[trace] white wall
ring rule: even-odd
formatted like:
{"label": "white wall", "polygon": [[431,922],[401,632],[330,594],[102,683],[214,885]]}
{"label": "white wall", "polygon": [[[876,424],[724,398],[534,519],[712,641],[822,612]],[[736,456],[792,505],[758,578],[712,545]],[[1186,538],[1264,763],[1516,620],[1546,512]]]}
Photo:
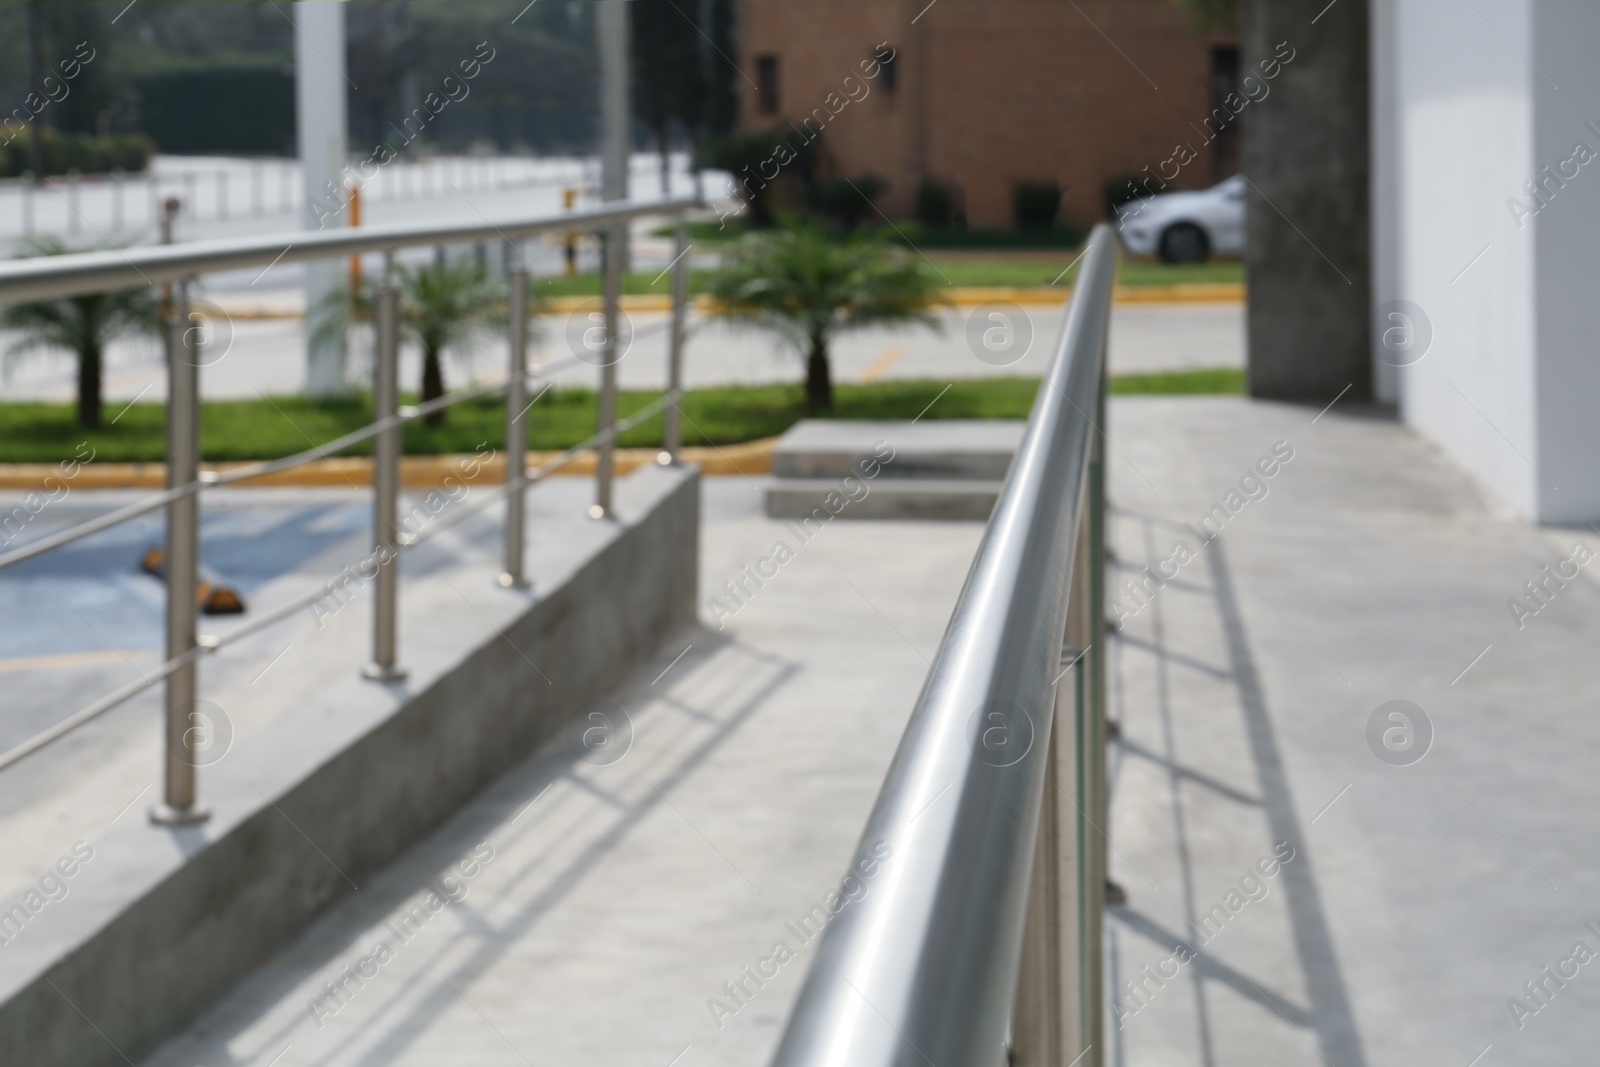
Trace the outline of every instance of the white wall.
{"label": "white wall", "polygon": [[1600,4],[1593,0],[1539,0],[1534,6],[1534,49],[1529,56],[1550,79],[1534,76],[1535,169],[1569,159],[1579,141],[1598,154],[1594,161],[1584,165],[1529,226],[1537,235],[1534,277],[1537,431],[1537,463],[1557,489],[1541,481],[1540,518],[1554,522],[1586,522],[1600,518]]}
{"label": "white wall", "polygon": [[1376,299],[1403,298],[1421,307],[1433,329],[1432,346],[1424,357],[1398,372],[1401,417],[1440,444],[1488,488],[1520,512],[1547,523],[1600,519],[1600,420],[1592,416],[1600,391],[1594,340],[1600,330],[1600,159],[1582,169],[1536,216],[1519,226],[1507,201],[1527,198],[1523,185],[1567,157],[1580,137],[1600,153],[1600,135],[1583,129],[1585,119],[1600,121],[1600,5],[1593,0],[1474,0],[1477,10],[1456,0],[1381,0],[1375,5],[1374,32],[1392,35],[1390,46],[1374,44],[1374,58],[1389,65],[1373,74],[1376,88],[1390,87],[1373,105],[1393,112],[1374,116],[1375,147],[1387,130],[1389,175],[1374,179],[1375,197],[1389,196],[1389,214],[1375,210],[1375,225],[1392,224],[1394,233],[1375,245],[1380,277],[1390,279]]}

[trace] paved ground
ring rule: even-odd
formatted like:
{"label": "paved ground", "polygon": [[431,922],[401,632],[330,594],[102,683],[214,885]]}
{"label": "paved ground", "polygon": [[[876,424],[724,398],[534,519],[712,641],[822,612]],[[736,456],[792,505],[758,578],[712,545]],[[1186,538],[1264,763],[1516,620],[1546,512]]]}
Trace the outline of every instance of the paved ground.
{"label": "paved ground", "polygon": [[[158,511],[0,573],[0,649],[0,678],[11,683],[4,717],[0,717],[0,751],[9,748],[102,695],[140,676],[141,669],[160,662],[165,596],[160,581],[137,568],[144,550],[162,544],[164,519]],[[360,559],[368,542],[371,516],[370,492],[353,490],[308,494],[295,490],[244,490],[213,493],[203,500],[202,549],[204,562],[240,592],[256,612],[338,572],[343,564]],[[117,504],[148,495],[146,491],[77,492],[44,508],[18,535],[15,545],[79,524]],[[22,492],[0,493],[0,513],[9,514],[21,503]],[[231,626],[233,618],[206,618],[209,629]],[[208,674],[225,661],[207,663]]]}
{"label": "paved ground", "polygon": [[[982,336],[995,326],[990,309],[953,309],[940,314],[942,330],[874,330],[844,337],[832,351],[837,379],[848,382],[903,378],[960,378],[1043,374],[1059,334],[1062,311],[1053,307],[1007,308],[1010,347],[996,354],[983,347]],[[1119,374],[1196,367],[1244,366],[1243,305],[1237,304],[1122,305],[1114,309],[1110,353],[1112,371]],[[233,322],[202,371],[202,393],[215,399],[298,393],[304,386],[302,325],[294,320]],[[690,386],[798,381],[802,362],[766,336],[695,317],[685,352],[686,381]],[[112,346],[106,382],[109,404],[158,400],[165,396],[164,362],[154,341],[128,341]],[[660,388],[665,382],[668,315],[641,312],[631,317],[633,340],[618,369],[626,388]],[[16,364],[4,392],[7,398],[67,401],[75,395],[75,369],[71,359],[41,356]],[[583,351],[581,337],[591,325],[587,312],[543,318],[535,361],[562,359]],[[489,345],[470,361],[449,360],[446,380],[455,388],[472,380],[503,381],[504,348]],[[401,383],[414,390],[420,380],[420,356],[407,346],[401,356]],[[351,371],[359,380],[370,366],[370,346],[352,332]],[[562,373],[557,382],[594,386],[600,371],[584,365]],[[295,292],[277,289],[260,294],[263,303],[294,301]]]}
{"label": "paved ground", "polygon": [[[1114,645],[1115,709],[1125,731],[1114,753],[1113,873],[1131,897],[1109,920],[1109,979],[1122,989],[1109,1062],[1132,1067],[1325,1064],[1559,1065],[1591,1058],[1600,979],[1569,961],[1565,988],[1548,979],[1548,1007],[1523,990],[1581,943],[1600,951],[1600,936],[1588,929],[1600,877],[1585,845],[1600,829],[1600,781],[1591,770],[1600,746],[1585,669],[1600,633],[1600,595],[1591,572],[1571,581],[1519,631],[1507,602],[1579,543],[1600,544],[1593,530],[1538,530],[1505,515],[1432,447],[1397,425],[1354,414],[1225,399],[1157,400],[1113,404],[1115,543],[1123,579],[1201,539],[1181,524],[1197,522],[1282,441],[1294,454],[1225,527],[1146,607],[1125,596],[1125,632]],[[1245,877],[1281,841],[1295,854],[1272,878]],[[1401,707],[1377,710],[1391,700],[1413,701],[1431,723],[1431,750],[1421,714]],[[1180,942],[1200,955],[1187,965],[1167,961]],[[1511,997],[1539,1010],[1514,1020]],[[1139,997],[1119,985],[1142,980]]]}
{"label": "paved ground", "polygon": [[[1118,989],[1107,1062],[1128,1067],[1421,1063],[1563,1065],[1587,1060],[1600,985],[1572,953],[1600,949],[1597,875],[1584,847],[1599,828],[1600,782],[1589,770],[1600,748],[1582,672],[1600,635],[1600,594],[1587,574],[1556,587],[1520,630],[1507,601],[1595,532],[1538,530],[1509,517],[1431,447],[1395,424],[1338,406],[1329,411],[1232,399],[1117,398],[1111,409],[1113,525],[1124,630],[1112,643],[1113,711],[1124,731],[1113,751],[1112,872],[1131,897],[1108,918],[1109,978]],[[584,765],[557,749],[527,763],[310,932],[149,1063],[153,1065],[497,1063],[751,1064],[768,1056],[809,950],[718,1030],[706,1005],[832,885],[865,816],[980,534],[977,524],[832,524],[727,623],[688,633],[612,696],[635,728],[629,755],[609,766]],[[708,483],[702,585],[709,597],[783,533],[759,514],[757,482],[721,478]],[[424,898],[432,885],[459,896],[340,1004],[326,988],[393,935],[387,921]],[[1143,604],[1120,585],[1183,541],[1197,554]],[[1190,529],[1216,505],[1236,511],[1209,545]],[[8,642],[41,613],[32,600],[8,616]]]}
{"label": "paved ground", "polygon": [[[576,763],[561,745],[506,777],[440,832],[322,921],[187,1034],[147,1061],[153,1065],[533,1063],[750,1064],[766,1059],[810,955],[807,948],[734,1017],[714,1021],[706,1002],[788,934],[783,923],[801,916],[835,884],[878,787],[983,527],[975,523],[934,525],[835,522],[815,536],[725,627],[690,630],[595,710],[631,720],[633,746],[611,766]],[[788,533],[760,515],[758,485],[740,478],[707,482],[702,582],[708,597]],[[457,899],[402,945],[391,924],[441,883]],[[391,942],[393,958],[343,1000],[328,998],[327,986],[381,942]]]}

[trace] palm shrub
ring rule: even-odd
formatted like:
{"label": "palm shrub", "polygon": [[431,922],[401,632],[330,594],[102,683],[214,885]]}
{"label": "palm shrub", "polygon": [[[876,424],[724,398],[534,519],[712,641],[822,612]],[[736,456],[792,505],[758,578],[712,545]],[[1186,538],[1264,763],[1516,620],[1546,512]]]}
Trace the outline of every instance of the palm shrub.
{"label": "palm shrub", "polygon": [[[442,360],[446,353],[465,355],[489,335],[502,332],[506,327],[507,304],[505,287],[480,264],[468,257],[452,260],[441,256],[420,268],[397,264],[395,283],[399,296],[398,318],[402,336],[422,349],[422,370],[419,394],[423,403],[444,396],[445,388]],[[359,321],[372,321],[381,283],[375,280],[366,290],[349,297],[351,317]],[[446,414],[442,409],[424,417],[429,426],[443,423]]]}
{"label": "palm shrub", "polygon": [[941,332],[942,324],[932,309],[943,302],[937,277],[924,265],[896,257],[875,237],[860,235],[837,241],[813,226],[798,225],[778,230],[749,234],[735,244],[709,285],[716,318],[764,329],[805,359],[806,409],[814,414],[832,408],[832,379],[829,352],[832,342],[843,333],[879,326],[905,324],[922,325]]}
{"label": "palm shrub", "polygon": [[[93,429],[101,426],[104,353],[112,341],[124,336],[160,334],[160,302],[150,288],[138,288],[10,305],[0,312],[0,325],[21,335],[6,351],[7,362],[36,351],[69,351],[77,356],[77,417],[80,426]],[[49,256],[87,250],[74,248],[53,237],[40,237],[27,242],[23,256]]]}

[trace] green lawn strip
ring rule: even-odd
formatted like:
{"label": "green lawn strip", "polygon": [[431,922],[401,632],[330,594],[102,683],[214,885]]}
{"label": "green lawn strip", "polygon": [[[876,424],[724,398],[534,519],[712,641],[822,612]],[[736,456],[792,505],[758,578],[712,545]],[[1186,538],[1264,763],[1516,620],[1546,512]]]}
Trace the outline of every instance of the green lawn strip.
{"label": "green lawn strip", "polygon": [[[553,275],[542,278],[535,275],[534,290],[539,298],[584,296],[599,296],[601,292],[601,279],[598,274],[586,273],[571,276]],[[672,273],[658,270],[651,272],[633,272],[625,275],[623,289],[624,295],[655,295],[670,297],[672,293]],[[713,272],[704,270],[692,270],[690,274],[690,293],[703,293]]]}
{"label": "green lawn strip", "polygon": [[[359,428],[371,420],[370,399],[363,395],[330,400],[296,396],[205,403],[202,408],[201,442],[204,459],[215,462],[275,458],[299,452]],[[55,463],[79,454],[80,443],[93,449],[96,462],[161,461],[165,448],[164,404],[134,404],[114,424],[93,432],[78,429],[71,404],[0,403],[0,463]],[[835,409],[825,417],[840,419],[1026,419],[1039,383],[1030,378],[988,378],[942,381],[912,380],[836,385]],[[806,415],[799,384],[698,388],[685,395],[683,431],[685,445],[732,444],[779,435]],[[422,455],[472,452],[485,442],[498,449],[503,446],[505,412],[502,403],[492,398],[455,405],[439,427],[414,422],[405,427],[405,454]],[[581,442],[596,431],[596,401],[591,389],[568,388],[550,390],[529,410],[531,446],[537,450],[559,450]],[[1112,379],[1113,393],[1174,394],[1239,393],[1243,387],[1243,371],[1224,369],[1138,375]],[[661,443],[662,419],[658,415],[621,436],[623,447],[654,447]],[[618,397],[621,417],[637,412],[661,395],[652,391],[629,392]],[[370,441],[341,452],[342,456],[371,454]]]}
{"label": "green lawn strip", "polygon": [[[930,252],[929,257],[950,285],[964,287],[1010,286],[1028,287],[1058,284],[1064,287],[1072,283],[1078,271],[1074,261],[1077,253],[1064,253],[1059,260],[1035,261],[1016,259],[978,259],[942,257],[936,252]],[[1124,259],[1119,266],[1117,281],[1123,287],[1141,287],[1199,283],[1238,283],[1243,281],[1242,265],[1236,261],[1214,261],[1201,264],[1175,265]]]}
{"label": "green lawn strip", "polygon": [[[959,287],[1036,287],[1058,283],[1066,288],[1074,280],[1076,252],[1063,251],[1058,259],[979,259],[941,256],[937,251],[928,253],[928,258],[948,285]],[[1218,261],[1188,265],[1169,265],[1139,260],[1124,260],[1119,267],[1118,284],[1129,288],[1198,283],[1239,283],[1243,281],[1242,265],[1237,261]],[[598,275],[588,274],[536,281],[536,292],[542,297],[600,296],[601,284]],[[657,272],[628,273],[623,284],[625,295],[671,295],[671,276]],[[692,270],[689,289],[693,295],[704,292],[712,271]]]}
{"label": "green lawn strip", "polygon": [[1245,373],[1243,368],[1199,368],[1199,369],[1113,376],[1110,385],[1110,392],[1119,395],[1242,395],[1245,390]]}

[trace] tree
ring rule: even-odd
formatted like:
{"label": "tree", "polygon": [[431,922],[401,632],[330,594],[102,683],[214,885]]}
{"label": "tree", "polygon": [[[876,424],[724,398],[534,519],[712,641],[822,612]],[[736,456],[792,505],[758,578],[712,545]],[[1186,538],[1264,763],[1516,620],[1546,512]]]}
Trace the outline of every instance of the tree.
{"label": "tree", "polygon": [[727,135],[737,127],[741,84],[744,77],[732,57],[738,53],[736,0],[701,0],[701,23],[706,27],[705,44],[702,55],[707,75],[703,122],[704,136],[711,137]]}
{"label": "tree", "polygon": [[670,143],[673,122],[677,121],[692,138],[697,133],[705,80],[700,59],[700,29],[693,17],[699,12],[692,4],[688,10],[677,6],[675,0],[634,0],[632,23],[632,61],[637,112],[650,128],[660,154],[662,195],[669,195]]}
{"label": "tree", "polygon": [[832,408],[832,381],[829,351],[832,341],[845,332],[886,325],[916,324],[942,332],[942,323],[932,310],[941,300],[938,279],[921,263],[892,257],[884,243],[870,236],[854,236],[838,242],[812,226],[798,226],[748,235],[735,245],[709,287],[716,317],[765,329],[806,360],[806,407],[812,414]]}
{"label": "tree", "polygon": [[666,190],[669,144],[674,122],[697,150],[710,139],[732,133],[736,120],[738,71],[729,57],[738,50],[733,37],[733,0],[633,0],[632,43],[636,112],[650,129],[661,154],[663,194]]}
{"label": "tree", "polygon": [[[149,288],[139,288],[12,305],[0,312],[0,324],[23,335],[7,349],[7,360],[39,350],[69,351],[77,355],[78,371],[77,417],[80,426],[92,429],[101,426],[103,362],[105,350],[114,339],[135,334],[160,334],[160,304]],[[37,256],[65,254],[79,251],[54,238],[37,238],[27,242],[25,255]]]}
{"label": "tree", "polygon": [[[398,318],[402,338],[418,345],[422,353],[421,402],[426,403],[444,395],[443,357],[447,354],[466,357],[487,337],[506,331],[508,311],[506,287],[488,273],[486,267],[469,256],[453,260],[440,255],[428,264],[415,268],[397,263],[395,285],[399,297]],[[372,322],[381,285],[381,278],[353,297],[338,292],[329,299],[348,302],[348,316],[353,321]],[[440,425],[446,420],[443,409],[425,416],[427,425]],[[343,328],[335,321],[330,328]]]}
{"label": "tree", "polygon": [[[410,335],[421,348],[423,357],[421,399],[423,403],[442,397],[445,391],[441,360],[444,351],[467,352],[495,324],[504,322],[504,304],[501,288],[479,264],[463,260],[440,259],[419,269],[398,268],[401,331]],[[425,417],[430,426],[444,422],[444,410]]]}

